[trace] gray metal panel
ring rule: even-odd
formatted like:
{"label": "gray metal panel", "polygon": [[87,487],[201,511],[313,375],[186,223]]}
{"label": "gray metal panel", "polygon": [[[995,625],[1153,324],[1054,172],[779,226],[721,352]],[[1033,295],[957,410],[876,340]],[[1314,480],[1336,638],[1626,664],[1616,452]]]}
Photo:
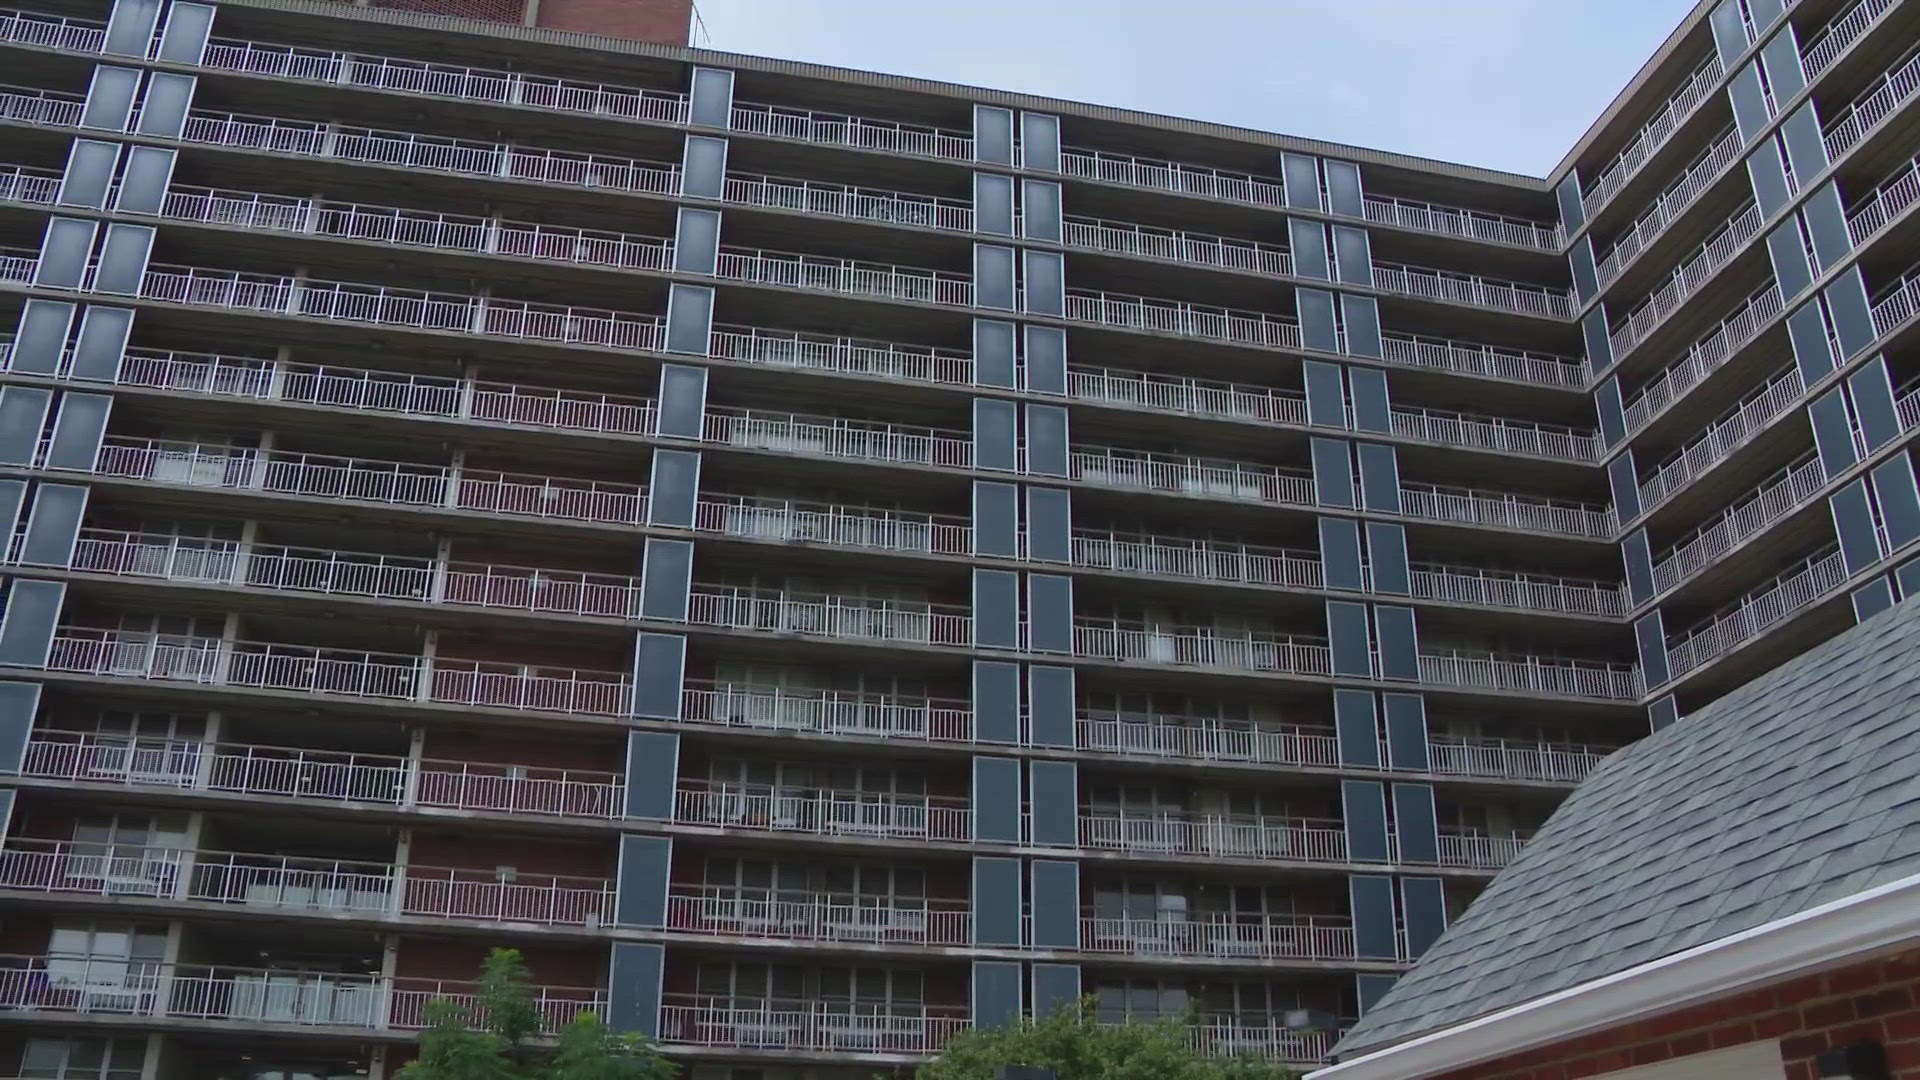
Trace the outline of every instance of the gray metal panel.
{"label": "gray metal panel", "polygon": [[1030,841],[1037,845],[1077,846],[1078,841],[1078,784],[1076,763],[1069,761],[1034,760],[1029,762],[1029,792],[1032,830]]}
{"label": "gray metal panel", "polygon": [[94,467],[108,421],[113,399],[108,395],[68,391],[62,394],[53,423],[45,464],[48,468],[87,471]]}
{"label": "gray metal panel", "polygon": [[1338,280],[1347,284],[1369,287],[1373,285],[1372,264],[1367,230],[1358,227],[1335,224],[1332,229]]}
{"label": "gray metal panel", "polygon": [[975,218],[975,231],[987,235],[1011,237],[1015,232],[1014,179],[1001,173],[975,172],[973,179],[973,199]]}
{"label": "gray metal panel", "polygon": [[1029,651],[1068,654],[1073,653],[1073,578],[1063,575],[1029,573],[1027,577],[1027,619],[1029,635],[1026,644]]}
{"label": "gray metal panel", "polygon": [[29,374],[53,375],[59,371],[76,312],[76,305],[68,302],[31,298],[26,300],[9,356],[8,370]]}
{"label": "gray metal panel", "polygon": [[1905,563],[1897,569],[1894,576],[1902,599],[1920,596],[1920,559],[1914,559]]}
{"label": "gray metal panel", "polygon": [[1327,226],[1321,222],[1313,219],[1289,217],[1288,230],[1294,275],[1326,281],[1332,280],[1332,266],[1329,253]]}
{"label": "gray metal panel", "polygon": [[977,480],[973,482],[972,531],[974,551],[980,555],[1016,558],[1020,555],[1019,521],[1019,485],[1015,484]]}
{"label": "gray metal panel", "polygon": [[84,129],[125,132],[132,119],[133,107],[140,85],[140,72],[136,69],[101,64],[95,67],[79,126]]}
{"label": "gray metal panel", "polygon": [[1339,300],[1345,339],[1345,350],[1349,355],[1377,359],[1383,357],[1383,342],[1376,298],[1342,293]]}
{"label": "gray metal panel", "polygon": [[0,387],[0,464],[26,466],[34,463],[53,392],[42,388],[10,385]]}
{"label": "gray metal panel", "polygon": [[1327,588],[1355,591],[1364,590],[1363,566],[1358,523],[1352,519],[1321,517],[1318,521],[1323,580]]}
{"label": "gray metal panel", "polygon": [[0,665],[32,667],[43,667],[48,659],[53,634],[61,616],[66,585],[60,582],[13,578],[7,592],[4,612],[0,614]]}
{"label": "gray metal panel", "polygon": [[1891,577],[1882,576],[1874,578],[1851,593],[1851,600],[1856,622],[1862,622],[1892,607],[1895,602]]}
{"label": "gray metal panel", "polygon": [[1395,446],[1362,442],[1356,444],[1361,484],[1365,507],[1370,510],[1396,514],[1401,512],[1401,491]]}
{"label": "gray metal panel", "polygon": [[25,750],[33,732],[41,691],[40,684],[20,681],[0,681],[0,773],[16,775],[20,772]]}
{"label": "gray metal panel", "polygon": [[1665,640],[1664,622],[1661,611],[1656,609],[1634,622],[1634,629],[1638,656],[1645,685],[1650,688],[1661,686],[1671,679]]}
{"label": "gray metal panel", "polygon": [[1750,42],[1741,0],[1722,0],[1708,16],[1718,55],[1723,63],[1729,63],[1743,53]]}
{"label": "gray metal panel", "polygon": [[691,541],[648,537],[645,542],[641,589],[641,618],[685,622],[688,614],[694,545]]}
{"label": "gray metal panel", "polygon": [[1398,524],[1369,521],[1365,527],[1372,592],[1393,595],[1411,595],[1410,567],[1407,552],[1405,528]]}
{"label": "gray metal panel", "polygon": [[1046,316],[1061,317],[1065,315],[1064,292],[1064,256],[1058,252],[1024,248],[1022,252],[1022,310],[1028,313]]}
{"label": "gray metal panel", "polygon": [[1425,953],[1446,929],[1447,919],[1443,884],[1440,879],[1407,877],[1400,880],[1409,958],[1416,959]]}
{"label": "gray metal panel", "polygon": [[706,368],[677,364],[666,364],[661,367],[658,412],[658,435],[699,440],[703,434],[707,392],[708,374]]}
{"label": "gray metal panel", "polygon": [[1569,251],[1570,270],[1576,295],[1581,302],[1590,301],[1598,290],[1597,270],[1592,248],[1592,237],[1584,234]]}
{"label": "gray metal panel", "polygon": [[1387,375],[1383,370],[1353,365],[1347,372],[1351,392],[1354,429],[1386,434],[1393,432]]}
{"label": "gray metal panel", "polygon": [[179,138],[183,132],[185,119],[193,101],[197,80],[194,76],[168,72],[154,72],[149,75],[147,88],[136,119],[136,132],[157,138]]}
{"label": "gray metal panel", "polygon": [[975,857],[972,861],[971,908],[973,912],[973,945],[1016,947],[1022,945],[1022,923],[1023,905],[1021,893],[1022,864],[1019,858]]}
{"label": "gray metal panel", "polygon": [[1028,558],[1034,561],[1072,563],[1071,516],[1071,492],[1067,490],[1026,485]]}
{"label": "gray metal panel", "polygon": [[1334,315],[1335,301],[1333,292],[1303,287],[1295,290],[1303,347],[1308,349],[1327,352],[1340,352],[1340,342]]}
{"label": "gray metal panel", "polygon": [[981,1031],[1012,1027],[1021,1019],[1023,1004],[1023,965],[1017,961],[998,961],[974,960],[972,969],[970,1026]]}
{"label": "gray metal panel", "polygon": [[1784,147],[1796,190],[1822,172],[1829,163],[1813,101],[1807,100],[1780,125],[1779,136]]}
{"label": "gray metal panel", "polygon": [[1787,322],[1789,336],[1797,368],[1805,385],[1811,385],[1836,365],[1822,304],[1810,301],[1788,315]]}
{"label": "gray metal panel", "polygon": [[1359,1009],[1359,1015],[1365,1016],[1385,995],[1397,981],[1397,976],[1372,973],[1356,973],[1354,977],[1355,993]]}
{"label": "gray metal panel", "polygon": [[1808,411],[1824,473],[1829,480],[1836,477],[1859,459],[1843,387],[1836,386],[1809,404]]}
{"label": "gray metal panel", "polygon": [[614,925],[631,928],[658,929],[665,926],[672,843],[670,837],[629,834],[621,835],[619,848]]}
{"label": "gray metal panel", "polygon": [[1677,722],[1679,718],[1676,701],[1673,695],[1669,694],[1652,702],[1648,707],[1649,731],[1659,732]]}
{"label": "gray metal panel", "polygon": [[1067,390],[1066,370],[1067,346],[1065,331],[1057,327],[1026,325],[1023,329],[1024,350],[1023,371],[1023,384],[1026,389],[1040,393],[1065,394]]}
{"label": "gray metal panel", "polygon": [[988,470],[1016,471],[1018,467],[1017,442],[1018,416],[1015,402],[978,398],[973,403],[974,460],[977,468]]}
{"label": "gray metal panel", "polygon": [[1318,426],[1347,429],[1346,389],[1344,383],[1342,365],[1323,361],[1305,360],[1302,364],[1308,423]]}
{"label": "gray metal panel", "polygon": [[142,57],[146,56],[163,7],[163,0],[114,0],[102,48],[105,53]]}
{"label": "gray metal panel", "polygon": [[1356,875],[1349,875],[1348,882],[1357,956],[1362,959],[1397,959],[1400,953],[1392,878],[1380,875]]}
{"label": "gray metal panel", "polygon": [[1388,760],[1392,768],[1423,772],[1431,769],[1430,748],[1423,696],[1418,694],[1388,693],[1382,695],[1387,731]]}
{"label": "gray metal panel", "polygon": [[972,700],[975,723],[975,737],[979,742],[1017,744],[1021,741],[1021,679],[1020,664],[1011,662],[975,660],[972,665]]}
{"label": "gray metal panel", "polygon": [[75,139],[66,162],[56,201],[60,206],[77,206],[97,209],[104,208],[119,160],[122,144],[89,139]]}
{"label": "gray metal panel", "polygon": [[105,382],[117,382],[135,315],[132,309],[92,304],[88,304],[82,312],[79,331],[75,338],[69,372],[73,378]]}
{"label": "gray metal panel", "polygon": [[1790,217],[1767,235],[1766,244],[1773,270],[1783,297],[1790,302],[1812,283],[1814,274],[1797,218]]}
{"label": "gray metal panel", "polygon": [[1037,962],[1031,966],[1032,988],[1032,1011],[1035,1018],[1045,1018],[1064,1008],[1074,1007],[1081,997],[1082,987],[1080,966],[1073,964],[1043,963]]}
{"label": "gray metal panel", "polygon": [[636,635],[632,716],[653,719],[676,720],[681,718],[685,679],[686,639],[681,635],[643,632]]}
{"label": "gray metal panel", "polygon": [[1599,386],[1594,395],[1599,426],[1604,444],[1609,449],[1617,445],[1625,436],[1625,424],[1623,400],[1617,376],[1610,377]]}
{"label": "gray metal panel", "polygon": [[1014,324],[996,320],[974,319],[973,348],[975,380],[977,385],[1012,388],[1017,386],[1016,367],[1016,328]]}
{"label": "gray metal panel", "polygon": [[1381,764],[1376,695],[1368,691],[1337,688],[1334,692],[1335,722],[1340,765],[1378,769]]}
{"label": "gray metal panel", "polygon": [[701,455],[698,451],[663,449],[655,450],[650,469],[650,483],[647,502],[648,524],[665,527],[692,528],[700,483]]}
{"label": "gray metal panel", "polygon": [[1870,565],[1880,557],[1879,540],[1869,505],[1865,478],[1858,478],[1831,496],[1830,505],[1846,568],[1849,573],[1854,573]]}
{"label": "gray metal panel", "polygon": [[1281,155],[1286,206],[1319,211],[1322,206],[1319,161],[1314,156],[1284,152]]}
{"label": "gray metal panel", "polygon": [[1025,416],[1026,471],[1037,475],[1064,478],[1069,476],[1069,434],[1067,409],[1063,406],[1028,403],[1024,406]]}
{"label": "gray metal panel", "polygon": [[26,481],[17,479],[0,479],[0,529],[5,529],[0,534],[6,540],[0,540],[0,562],[11,553],[11,538],[15,535],[26,498]]}
{"label": "gray metal panel", "polygon": [[1728,94],[1742,141],[1751,142],[1759,132],[1765,128],[1771,118],[1771,111],[1764,92],[1756,61],[1749,61],[1737,70],[1728,84]]}
{"label": "gray metal panel", "polygon": [[712,287],[674,283],[669,289],[665,351],[702,356],[711,354],[712,326],[715,292]]}
{"label": "gray metal panel", "polygon": [[1035,171],[1060,172],[1060,130],[1058,116],[1023,111],[1020,116],[1020,142],[1021,162],[1024,168]]}
{"label": "gray metal panel", "polygon": [[1822,292],[1842,358],[1850,358],[1870,346],[1877,338],[1878,332],[1871,315],[1869,301],[1860,266],[1856,264],[1834,279]]}
{"label": "gray metal panel", "polygon": [[1000,245],[975,243],[973,258],[973,272],[976,306],[1000,310],[1013,311],[1017,305],[1015,278],[1016,253],[1013,248]]}
{"label": "gray metal panel", "polygon": [[1915,472],[1908,452],[1903,451],[1872,469],[1871,481],[1889,546],[1895,551],[1916,540],[1920,540],[1920,490],[1916,490]]}
{"label": "gray metal panel", "polygon": [[1361,172],[1358,165],[1350,162],[1331,160],[1325,160],[1324,166],[1328,207],[1332,213],[1352,217],[1364,217],[1365,211]]}
{"label": "gray metal panel", "polygon": [[114,200],[117,209],[133,213],[159,214],[162,210],[177,158],[177,151],[168,148],[134,145],[127,150],[126,162]]}
{"label": "gray metal panel", "polygon": [[988,648],[1017,649],[1020,645],[1019,576],[1018,572],[975,567],[972,573],[972,608],[975,645]]}
{"label": "gray metal panel", "polygon": [[1021,838],[1021,814],[1023,803],[1021,788],[1020,763],[1019,759],[981,756],[973,757],[972,786],[972,803],[974,810],[975,840],[1016,844]]}
{"label": "gray metal panel", "polygon": [[1063,238],[1063,203],[1062,188],[1059,182],[1026,178],[1021,181],[1021,212],[1022,234],[1026,239],[1059,244]]}
{"label": "gray metal panel", "polygon": [[77,537],[85,512],[89,491],[85,486],[42,482],[37,486],[18,558],[22,564],[65,567],[70,566]]}
{"label": "gray metal panel", "polygon": [[1618,519],[1622,522],[1630,522],[1639,517],[1642,511],[1639,493],[1639,485],[1633,450],[1628,450],[1609,462],[1607,468],[1610,491]]}
{"label": "gray metal panel", "polygon": [[976,104],[973,113],[974,148],[975,160],[983,163],[1009,166],[1013,164],[1015,142],[1013,132],[1014,123],[1012,109]]}
{"label": "gray metal panel", "polygon": [[718,68],[696,67],[693,72],[690,87],[689,122],[694,125],[729,130],[732,126],[732,118],[735,75],[732,71]]}
{"label": "gray metal panel", "polygon": [[1079,916],[1082,909],[1079,866],[1072,862],[1036,859],[1031,862],[1031,904],[1033,912],[1033,946],[1037,948],[1075,949],[1079,947]]}
{"label": "gray metal panel", "polygon": [[660,944],[625,942],[613,943],[610,961],[607,1026],[615,1032],[636,1032],[652,1038],[660,1035],[660,1008],[664,950]]}
{"label": "gray metal panel", "polygon": [[1030,721],[1029,740],[1032,746],[1070,748],[1076,746],[1076,676],[1073,668],[1030,663],[1027,668]]}
{"label": "gray metal panel", "polygon": [[1351,454],[1348,441],[1336,439],[1314,438],[1310,441],[1316,500],[1322,506],[1353,508],[1355,488]]}
{"label": "gray metal panel", "polygon": [[1758,145],[1745,163],[1751,187],[1763,216],[1770,217],[1788,204],[1793,194],[1792,184],[1788,177],[1783,152],[1776,138],[1769,138]]}
{"label": "gray metal panel", "polygon": [[1335,676],[1369,678],[1373,676],[1367,608],[1365,604],[1347,601],[1326,600],[1325,604],[1332,672]]}
{"label": "gray metal panel", "polygon": [[215,5],[177,0],[170,7],[155,55],[156,59],[167,62],[194,65],[201,63],[215,15]]}
{"label": "gray metal panel", "polygon": [[1603,304],[1582,318],[1582,335],[1590,371],[1596,373],[1603,371],[1612,366],[1614,360],[1605,309]]}
{"label": "gray metal panel", "polygon": [[1437,823],[1434,789],[1430,784],[1393,783],[1392,788],[1393,812],[1399,862],[1434,864],[1439,863]]}
{"label": "gray metal panel", "polygon": [[1377,782],[1344,779],[1341,783],[1343,812],[1349,857],[1355,861],[1385,862],[1390,858],[1384,785]]}
{"label": "gray metal panel", "polygon": [[108,224],[91,286],[95,291],[132,296],[140,292],[156,233],[154,227],[115,222]]}
{"label": "gray metal panel", "polygon": [[1811,239],[1819,269],[1823,272],[1835,266],[1853,247],[1836,182],[1830,180],[1810,196],[1801,209],[1801,216]]}
{"label": "gray metal panel", "polygon": [[1570,172],[1556,187],[1555,193],[1556,202],[1564,232],[1571,234],[1585,223],[1584,208],[1579,175],[1575,172]]}
{"label": "gray metal panel", "polygon": [[64,288],[79,288],[83,284],[97,229],[97,223],[79,219],[55,217],[49,220],[35,268],[33,281],[36,285]]}
{"label": "gray metal panel", "polygon": [[1785,0],[1747,0],[1749,16],[1757,34],[1763,35],[1785,10]]}
{"label": "gray metal panel", "polygon": [[685,196],[702,198],[719,199],[724,197],[724,185],[728,154],[728,139],[690,134],[686,136],[683,152],[682,192]]}
{"label": "gray metal panel", "polygon": [[1417,634],[1414,608],[1395,605],[1374,605],[1374,615],[1378,655],[1379,677],[1385,679],[1417,681],[1419,677]]}
{"label": "gray metal panel", "polygon": [[688,207],[680,207],[677,212],[673,253],[673,269],[679,272],[710,276],[716,272],[718,250],[722,225],[722,216],[719,210]]}

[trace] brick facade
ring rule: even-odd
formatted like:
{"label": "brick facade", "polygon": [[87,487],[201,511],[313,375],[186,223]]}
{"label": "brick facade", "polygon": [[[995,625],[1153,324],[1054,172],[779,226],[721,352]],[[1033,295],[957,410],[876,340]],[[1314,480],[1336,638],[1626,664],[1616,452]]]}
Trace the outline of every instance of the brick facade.
{"label": "brick facade", "polygon": [[1812,1060],[1821,1052],[1861,1040],[1873,1040],[1886,1046],[1893,1080],[1920,1080],[1920,950],[1892,958],[1808,977],[1533,1050],[1445,1074],[1435,1080],[1578,1080],[1764,1039],[1780,1039],[1788,1080],[1817,1080]]}
{"label": "brick facade", "polygon": [[[539,27],[674,45],[688,45],[692,16],[692,0],[539,0],[535,22]],[[501,22],[524,23],[528,0],[369,0],[372,6]]]}

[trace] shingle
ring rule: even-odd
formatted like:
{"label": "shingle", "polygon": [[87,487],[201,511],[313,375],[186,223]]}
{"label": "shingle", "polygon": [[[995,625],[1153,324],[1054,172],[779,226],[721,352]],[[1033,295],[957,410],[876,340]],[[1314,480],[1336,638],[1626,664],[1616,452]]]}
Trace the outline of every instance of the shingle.
{"label": "shingle", "polygon": [[1345,1056],[1500,1010],[1784,917],[1920,869],[1920,706],[1920,604],[1903,603],[1649,738],[1608,758],[1557,811],[1526,849],[1338,1046]]}

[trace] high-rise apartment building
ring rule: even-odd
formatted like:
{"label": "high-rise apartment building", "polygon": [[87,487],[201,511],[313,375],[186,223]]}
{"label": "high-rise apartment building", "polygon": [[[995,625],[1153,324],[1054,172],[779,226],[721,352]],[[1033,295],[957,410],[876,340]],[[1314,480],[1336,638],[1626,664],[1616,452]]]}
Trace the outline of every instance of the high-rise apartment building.
{"label": "high-rise apartment building", "polygon": [[1312,1064],[1334,1035],[1288,1027],[1289,1010],[1360,1015],[1598,759],[1919,588],[1915,428],[1920,0],[1720,0],[1700,5],[1548,181],[1115,109],[546,29],[562,0],[478,20],[324,0],[21,0],[0,15],[1,501],[8,528],[0,641],[0,1075],[125,1080],[388,1077],[407,1057],[428,1000],[462,995],[489,946],[523,951],[553,1025],[586,1008],[658,1038],[695,1080],[849,1080],[923,1060],[954,1032],[1092,993],[1108,1018],[1193,1012],[1197,1047]]}

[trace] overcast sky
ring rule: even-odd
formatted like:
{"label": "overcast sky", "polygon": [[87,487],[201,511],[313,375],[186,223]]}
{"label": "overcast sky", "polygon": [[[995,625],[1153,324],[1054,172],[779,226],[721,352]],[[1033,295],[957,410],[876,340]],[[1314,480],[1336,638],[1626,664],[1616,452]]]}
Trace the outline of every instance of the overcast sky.
{"label": "overcast sky", "polygon": [[697,0],[701,20],[694,41],[708,47],[1034,93],[1354,144],[1535,175],[1545,175],[1688,10],[1690,0],[850,0]]}

